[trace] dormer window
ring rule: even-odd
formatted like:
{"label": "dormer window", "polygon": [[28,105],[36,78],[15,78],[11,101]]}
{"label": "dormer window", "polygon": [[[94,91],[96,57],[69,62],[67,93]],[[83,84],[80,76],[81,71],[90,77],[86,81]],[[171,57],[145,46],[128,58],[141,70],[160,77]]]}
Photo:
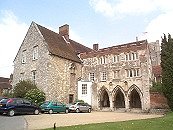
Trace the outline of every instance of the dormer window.
{"label": "dormer window", "polygon": [[34,46],[33,49],[33,60],[37,60],[38,58],[38,46]]}

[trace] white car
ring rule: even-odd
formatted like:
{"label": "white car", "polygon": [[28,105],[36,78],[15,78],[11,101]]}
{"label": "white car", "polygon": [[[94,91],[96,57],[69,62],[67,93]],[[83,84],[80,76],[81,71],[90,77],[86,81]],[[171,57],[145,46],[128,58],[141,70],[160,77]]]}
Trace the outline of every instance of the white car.
{"label": "white car", "polygon": [[69,112],[76,112],[77,113],[82,112],[86,112],[90,113],[91,111],[91,105],[87,104],[89,103],[79,102],[75,102],[77,103],[73,103],[73,104],[69,106]]}

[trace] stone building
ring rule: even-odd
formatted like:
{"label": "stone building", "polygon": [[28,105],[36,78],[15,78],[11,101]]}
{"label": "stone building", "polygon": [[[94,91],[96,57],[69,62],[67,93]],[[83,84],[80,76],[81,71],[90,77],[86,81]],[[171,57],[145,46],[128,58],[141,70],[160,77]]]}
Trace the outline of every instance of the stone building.
{"label": "stone building", "polygon": [[[149,90],[152,84],[151,80],[152,74],[152,67],[149,49],[149,45],[146,40],[142,40],[144,41],[139,41],[111,47],[99,49],[97,43],[93,47],[94,50],[90,52],[81,53],[80,56],[83,62],[82,74],[82,78],[80,82],[81,91],[85,96],[88,87],[92,87],[89,93],[91,92],[91,103],[94,109],[109,110],[114,110],[121,109],[127,111],[134,108],[139,108],[147,112],[150,108],[150,94]],[[87,82],[92,82],[92,86],[88,86]]]}
{"label": "stone building", "polygon": [[7,93],[10,92],[11,88],[12,90],[11,79],[9,78],[0,77],[0,96],[2,96]]}
{"label": "stone building", "polygon": [[54,32],[42,26],[32,22],[24,39],[14,60],[13,86],[21,80],[31,80],[42,90],[46,93],[46,100],[57,100],[66,103],[70,103],[78,99],[83,100],[92,105],[93,109],[102,110],[121,110],[128,111],[136,108],[144,111],[148,111],[151,105],[150,100],[150,88],[152,85],[152,71],[153,65],[160,65],[160,60],[159,43],[155,42],[150,44],[145,40],[99,49],[99,44],[94,44],[92,49],[86,47],[81,44],[74,41],[69,38],[69,27],[67,24],[59,27],[59,33]]}
{"label": "stone building", "polygon": [[161,61],[161,55],[160,57],[161,53],[161,47],[159,43],[159,40],[156,40],[156,42],[153,42],[149,43],[149,48],[150,54],[152,65],[152,66],[156,66],[160,65]]}
{"label": "stone building", "polygon": [[59,34],[33,22],[32,22],[24,39],[22,43],[14,60],[13,84],[14,87],[20,80],[30,80],[34,82],[38,87],[46,93],[46,100],[57,100],[66,103],[70,103],[74,101],[77,97],[77,80],[81,77],[82,63],[78,55],[79,53],[83,52],[87,52],[91,50],[91,49],[84,46],[74,41],[69,38],[69,27],[67,24],[63,26],[59,27]]}

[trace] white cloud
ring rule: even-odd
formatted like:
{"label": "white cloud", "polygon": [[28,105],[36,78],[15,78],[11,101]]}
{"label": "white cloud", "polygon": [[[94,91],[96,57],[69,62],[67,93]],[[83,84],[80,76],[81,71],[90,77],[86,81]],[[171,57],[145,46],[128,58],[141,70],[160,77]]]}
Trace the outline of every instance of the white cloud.
{"label": "white cloud", "polygon": [[17,17],[12,13],[14,12],[9,11],[5,10],[7,11],[1,11],[0,14],[0,50],[0,61],[1,59],[0,66],[0,76],[7,77],[9,77],[10,74],[13,73],[13,61],[22,42],[26,34],[28,27],[26,24],[19,21],[18,21]]}
{"label": "white cloud", "polygon": [[97,12],[101,13],[106,16],[111,17],[115,17],[117,18],[128,15],[136,15],[147,14],[157,10],[158,12],[158,10],[163,12],[168,11],[173,9],[171,5],[172,5],[172,0],[137,0],[90,0],[90,4],[94,9]]}
{"label": "white cloud", "polygon": [[160,15],[151,21],[146,28],[147,33],[148,31],[147,38],[150,41],[161,40],[161,35],[162,37],[164,32],[167,35],[169,32],[173,37],[173,21],[172,17],[173,15],[173,11],[166,13]]}
{"label": "white cloud", "polygon": [[137,15],[135,16],[142,15],[147,15],[153,12],[156,12],[158,15],[150,21],[149,22],[144,31],[148,33],[142,34],[139,36],[139,40],[142,39],[148,39],[149,43],[151,41],[161,40],[161,35],[162,37],[164,32],[165,34],[169,33],[173,35],[173,30],[172,32],[173,26],[173,20],[172,18],[173,14],[173,10],[172,6],[173,2],[172,0],[90,0],[90,4],[96,12],[98,12],[104,15],[113,18],[111,17],[117,18],[121,18],[124,16],[132,16]]}

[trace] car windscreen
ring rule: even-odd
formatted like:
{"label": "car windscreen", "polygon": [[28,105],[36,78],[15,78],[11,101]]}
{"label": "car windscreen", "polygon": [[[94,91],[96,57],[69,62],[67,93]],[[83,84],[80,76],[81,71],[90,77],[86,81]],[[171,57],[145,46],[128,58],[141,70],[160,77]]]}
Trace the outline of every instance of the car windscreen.
{"label": "car windscreen", "polygon": [[41,105],[46,105],[44,106],[49,105],[50,102],[48,101],[45,102]]}

